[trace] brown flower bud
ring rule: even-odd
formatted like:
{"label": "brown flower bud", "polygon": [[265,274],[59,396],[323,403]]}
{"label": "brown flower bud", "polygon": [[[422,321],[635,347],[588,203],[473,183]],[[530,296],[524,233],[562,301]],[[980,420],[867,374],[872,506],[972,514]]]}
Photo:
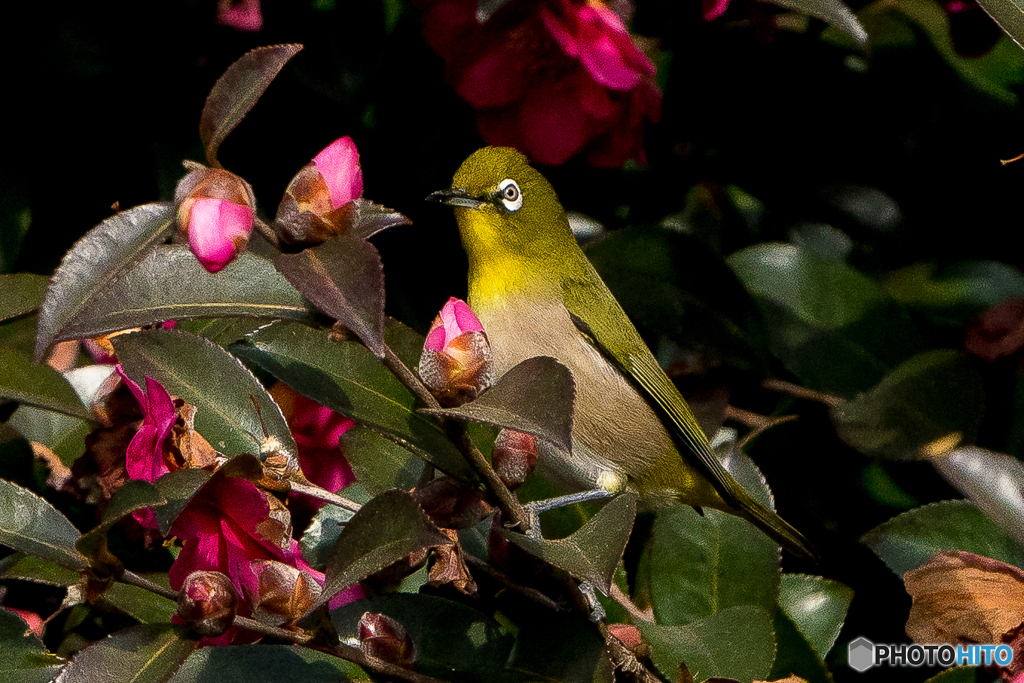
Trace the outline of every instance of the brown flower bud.
{"label": "brown flower bud", "polygon": [[251,187],[242,178],[222,169],[210,169],[194,163],[190,173],[179,182],[175,194],[178,227],[181,237],[188,240],[191,250],[206,269],[212,273],[222,269],[229,263],[245,248],[253,227],[255,200]]}
{"label": "brown flower bud", "polygon": [[509,429],[503,428],[496,437],[492,459],[493,467],[501,480],[509,489],[513,490],[522,484],[533,471],[536,465],[538,454],[538,447],[536,438],[529,434]]}
{"label": "brown flower bud", "polygon": [[214,637],[223,634],[231,625],[236,614],[239,598],[228,576],[216,571],[195,571],[187,576],[179,593],[177,614],[198,633],[203,636]]}
{"label": "brown flower bud", "polygon": [[401,667],[411,669],[415,663],[415,654],[412,640],[402,625],[393,619],[383,614],[366,612],[361,617],[359,623],[359,634],[360,646],[365,654],[391,663]]}
{"label": "brown flower bud", "polygon": [[255,589],[246,589],[248,601],[252,608],[253,617],[260,622],[276,626],[287,627],[308,612],[321,594],[322,588],[311,575],[293,566],[274,560],[256,560],[249,565],[256,576]]}

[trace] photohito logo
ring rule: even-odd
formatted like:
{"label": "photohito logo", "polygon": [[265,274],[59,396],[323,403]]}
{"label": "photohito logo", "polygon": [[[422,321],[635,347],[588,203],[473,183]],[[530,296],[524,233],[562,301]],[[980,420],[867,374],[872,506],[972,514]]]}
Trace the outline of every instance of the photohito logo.
{"label": "photohito logo", "polygon": [[957,665],[990,666],[994,665],[1004,667],[1009,665],[1013,659],[1013,652],[1009,645],[982,645],[976,644],[955,646],[947,644],[875,644],[862,636],[848,644],[848,660],[850,667],[862,673],[873,666],[885,665],[894,666],[907,666],[938,665],[947,667]]}

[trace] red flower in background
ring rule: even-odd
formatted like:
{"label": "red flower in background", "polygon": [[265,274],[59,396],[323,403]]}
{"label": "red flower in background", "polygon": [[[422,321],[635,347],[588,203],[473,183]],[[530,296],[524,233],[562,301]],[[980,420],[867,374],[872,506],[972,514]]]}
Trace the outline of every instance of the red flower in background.
{"label": "red flower in background", "polygon": [[429,44],[445,59],[448,78],[460,95],[476,109],[479,132],[489,144],[516,147],[540,164],[557,165],[582,152],[594,166],[616,167],[631,159],[646,161],[642,141],[645,121],[656,122],[660,114],[660,93],[653,84],[655,66],[633,43],[622,21],[613,11],[598,2],[583,3],[573,0],[545,0],[539,3],[508,2],[481,26],[476,19],[477,0],[421,0],[424,33]]}
{"label": "red flower in background", "polygon": [[263,19],[261,11],[260,0],[218,0],[217,7],[217,24],[228,26],[240,31],[257,32],[263,28]]}

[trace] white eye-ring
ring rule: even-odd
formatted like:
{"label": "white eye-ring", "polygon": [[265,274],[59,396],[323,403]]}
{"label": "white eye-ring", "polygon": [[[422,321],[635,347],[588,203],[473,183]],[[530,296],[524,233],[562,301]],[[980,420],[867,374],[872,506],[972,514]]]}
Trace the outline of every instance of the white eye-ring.
{"label": "white eye-ring", "polygon": [[523,195],[517,183],[512,179],[504,179],[498,186],[500,199],[507,210],[512,211],[517,211],[523,206]]}

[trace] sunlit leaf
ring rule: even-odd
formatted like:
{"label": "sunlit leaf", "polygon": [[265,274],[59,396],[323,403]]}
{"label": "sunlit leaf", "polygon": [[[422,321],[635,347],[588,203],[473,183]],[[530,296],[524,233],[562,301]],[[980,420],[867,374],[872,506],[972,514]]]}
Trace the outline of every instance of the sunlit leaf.
{"label": "sunlit leaf", "polygon": [[209,164],[218,166],[217,151],[228,134],[241,122],[258,100],[286,62],[303,48],[300,44],[261,47],[250,51],[233,63],[217,81],[208,96],[201,115],[199,129]]}
{"label": "sunlit leaf", "polygon": [[818,18],[838,28],[846,33],[862,48],[866,48],[868,44],[868,34],[856,16],[848,6],[840,0],[771,0],[771,3]]}
{"label": "sunlit leaf", "polygon": [[103,592],[103,600],[144,624],[168,623],[177,610],[177,603],[168,598],[140,587],[123,583],[114,583]]}
{"label": "sunlit leaf", "polygon": [[74,390],[58,371],[44,364],[36,364],[30,356],[18,350],[0,346],[0,399],[9,399],[23,404],[58,412],[83,419],[90,419],[90,413],[82,404]]}
{"label": "sunlit leaf", "polygon": [[192,652],[198,647],[199,641],[188,637],[188,627],[168,624],[143,624],[118,631],[106,638],[90,645],[76,655],[62,673],[61,683],[96,683],[98,672],[102,672],[102,678],[113,681],[132,681],[136,683],[163,683],[171,679]]}
{"label": "sunlit leaf", "polygon": [[26,273],[17,274],[0,274],[0,321],[28,313],[39,307],[42,303],[49,278],[44,276]]}
{"label": "sunlit leaf", "polygon": [[394,488],[409,489],[417,485],[425,463],[407,450],[368,428],[358,425],[343,434],[340,444],[341,449],[352,468],[357,481],[370,492],[375,495]]}
{"label": "sunlit leaf", "polygon": [[[220,347],[205,339],[173,330],[154,329],[114,337],[114,346],[125,372],[142,387],[147,376],[161,382],[168,392],[181,398],[198,408],[195,424],[197,431],[205,437],[215,449],[229,456],[242,452],[257,452],[264,435],[263,423],[270,435],[276,437],[287,451],[296,453],[296,445],[281,411],[268,392],[239,360]],[[263,425],[249,397],[254,397],[261,407]]]}
{"label": "sunlit leaf", "polygon": [[1024,517],[1024,464],[1016,458],[973,446],[966,446],[930,460],[948,482],[964,494],[970,501],[987,514],[988,518],[1024,547],[1024,526],[1021,522]]}
{"label": "sunlit leaf", "polygon": [[76,584],[81,578],[78,572],[61,567],[47,560],[21,552],[16,552],[0,560],[0,579],[17,579],[66,588]]}
{"label": "sunlit leaf", "polygon": [[796,625],[809,642],[822,657],[828,654],[834,644],[845,619],[853,594],[850,588],[839,582],[817,576],[790,574],[783,574],[779,602],[781,608]]}
{"label": "sunlit leaf", "polygon": [[48,502],[31,492],[7,481],[0,479],[0,544],[16,549],[52,562],[67,569],[80,570],[85,568],[89,562],[74,548],[80,534],[66,517]]}
{"label": "sunlit leaf", "polygon": [[94,424],[90,421],[61,412],[43,409],[27,405],[21,405],[9,419],[9,424],[14,427],[27,439],[44,445],[55,453],[60,459],[62,463],[70,467],[86,450],[85,441],[94,428]]}
{"label": "sunlit leaf", "polygon": [[0,657],[0,679],[18,683],[48,683],[54,679],[64,664],[64,660],[50,653],[39,638],[30,633],[26,634],[27,628],[26,622],[14,613],[0,608],[0,650],[4,653]]}
{"label": "sunlit leaf", "polygon": [[331,549],[339,536],[344,524],[351,520],[354,513],[334,505],[324,505],[316,513],[300,539],[300,544],[304,558],[315,568],[321,568],[327,563]]}
{"label": "sunlit leaf", "polygon": [[149,250],[169,237],[174,225],[174,212],[171,203],[163,202],[143,205],[119,213],[92,229],[68,251],[51,279],[39,314],[38,331],[35,350],[36,360],[41,359],[49,347],[65,328],[101,291],[114,282]]}

